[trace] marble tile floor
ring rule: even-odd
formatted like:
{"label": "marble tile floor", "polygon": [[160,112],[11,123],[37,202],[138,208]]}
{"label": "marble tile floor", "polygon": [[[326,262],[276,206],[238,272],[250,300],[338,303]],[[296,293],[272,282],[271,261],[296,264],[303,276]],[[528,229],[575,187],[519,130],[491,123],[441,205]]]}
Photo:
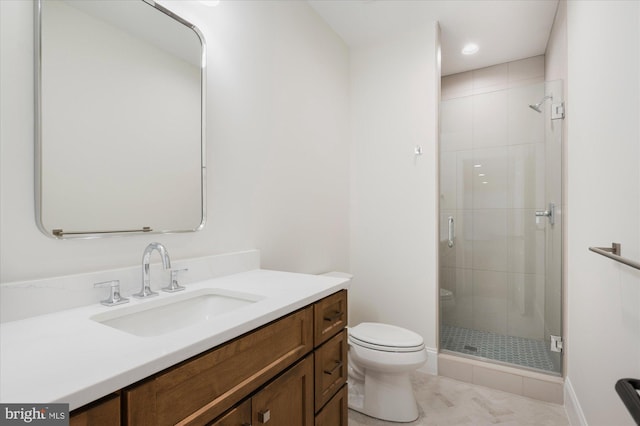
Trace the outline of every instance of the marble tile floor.
{"label": "marble tile floor", "polygon": [[415,422],[407,423],[386,422],[366,416],[349,409],[349,426],[391,426],[395,425],[436,426],[471,425],[552,426],[569,425],[564,406],[536,400],[440,376],[434,376],[419,372],[412,377],[414,389],[419,406],[420,416]]}

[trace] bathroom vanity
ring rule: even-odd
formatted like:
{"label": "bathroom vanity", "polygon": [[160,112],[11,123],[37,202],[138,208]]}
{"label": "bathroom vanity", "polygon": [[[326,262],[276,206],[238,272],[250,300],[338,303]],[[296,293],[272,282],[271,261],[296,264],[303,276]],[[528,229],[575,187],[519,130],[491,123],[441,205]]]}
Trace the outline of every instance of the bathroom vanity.
{"label": "bathroom vanity", "polygon": [[193,425],[208,424],[217,425],[282,424],[335,426],[347,424],[347,343],[346,339],[347,297],[346,289],[336,293],[260,328],[212,349],[121,390],[93,404],[73,411],[70,424],[93,424],[164,425],[176,424]]}
{"label": "bathroom vanity", "polygon": [[[347,279],[270,271],[259,269],[189,284],[183,294],[162,294],[151,301],[135,301],[121,307],[107,307],[97,304],[2,324],[2,402],[70,402],[72,425],[118,424],[131,425],[241,425],[245,424],[302,425],[347,425]],[[182,302],[200,298],[204,294],[242,295],[253,298],[250,303],[201,323],[194,323],[177,330],[169,330],[158,320],[158,329],[140,331],[114,319],[138,318],[137,314],[153,312],[156,306],[176,306],[174,299]],[[26,367],[39,365],[38,371],[29,372]],[[43,353],[42,343],[50,349]]]}
{"label": "bathroom vanity", "polygon": [[122,390],[120,394],[124,425],[169,425],[173,424],[196,425],[206,424],[221,425],[265,424],[284,425],[320,425],[335,426],[347,424],[347,388],[346,289],[240,337]]}

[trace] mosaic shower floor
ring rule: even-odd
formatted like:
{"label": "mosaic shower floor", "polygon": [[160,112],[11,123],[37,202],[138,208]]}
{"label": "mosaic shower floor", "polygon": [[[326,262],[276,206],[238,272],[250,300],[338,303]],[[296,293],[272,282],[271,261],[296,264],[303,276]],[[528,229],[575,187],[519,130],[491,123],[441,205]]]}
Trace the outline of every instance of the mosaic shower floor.
{"label": "mosaic shower floor", "polygon": [[552,372],[559,371],[555,366],[546,342],[518,337],[502,335],[494,333],[446,325],[442,325],[440,337],[441,343],[441,349],[444,349],[457,352],[530,368]]}

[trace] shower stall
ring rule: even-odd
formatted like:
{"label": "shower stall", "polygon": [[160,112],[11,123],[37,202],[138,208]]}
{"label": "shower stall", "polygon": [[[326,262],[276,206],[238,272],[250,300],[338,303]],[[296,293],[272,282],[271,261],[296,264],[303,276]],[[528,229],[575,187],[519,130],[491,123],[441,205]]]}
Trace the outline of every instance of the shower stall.
{"label": "shower stall", "polygon": [[511,78],[522,64],[510,63],[506,66],[504,83],[478,88],[476,71],[465,73],[471,84],[465,86],[463,76],[454,76],[443,82],[443,99],[441,103],[440,173],[440,351],[557,375],[562,372],[562,279],[562,129],[564,116],[561,81],[545,82],[542,74],[535,78]]}

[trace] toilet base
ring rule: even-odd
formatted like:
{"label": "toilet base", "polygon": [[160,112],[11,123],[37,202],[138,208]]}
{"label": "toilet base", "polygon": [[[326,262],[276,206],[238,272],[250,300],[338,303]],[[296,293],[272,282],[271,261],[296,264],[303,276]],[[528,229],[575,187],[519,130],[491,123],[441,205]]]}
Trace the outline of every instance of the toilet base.
{"label": "toilet base", "polygon": [[387,421],[398,422],[413,422],[420,416],[412,387],[409,373],[399,374],[389,374],[368,370],[365,375],[364,382],[353,378],[349,378],[349,391],[348,404],[349,408],[375,418]]}

